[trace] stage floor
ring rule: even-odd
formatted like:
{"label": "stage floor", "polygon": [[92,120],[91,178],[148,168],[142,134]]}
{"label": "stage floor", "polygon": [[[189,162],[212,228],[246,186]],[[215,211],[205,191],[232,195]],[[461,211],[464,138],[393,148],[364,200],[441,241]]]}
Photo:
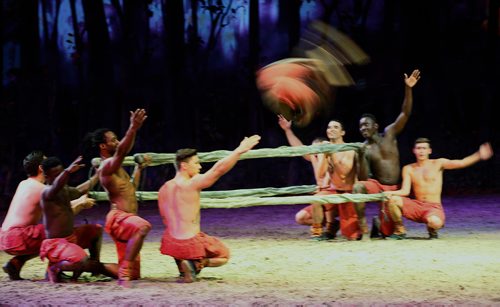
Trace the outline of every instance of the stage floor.
{"label": "stage floor", "polygon": [[[308,227],[294,224],[294,214],[304,206],[296,205],[257,207],[234,209],[202,209],[202,230],[223,240],[231,250],[233,259],[224,267],[203,269],[199,281],[192,284],[177,283],[177,269],[172,259],[159,253],[159,243],[163,228],[155,202],[140,204],[140,215],[150,221],[154,227],[141,250],[143,279],[132,282],[132,289],[122,289],[115,282],[86,282],[53,284],[43,281],[46,264],[37,259],[29,261],[20,275],[29,280],[11,282],[2,272],[0,279],[0,305],[156,305],[228,305],[235,306],[258,305],[339,305],[343,304],[370,305],[500,305],[500,195],[444,197],[443,204],[447,215],[445,228],[440,231],[440,240],[428,240],[425,225],[406,221],[409,239],[401,241],[375,240],[365,238],[361,241],[350,242],[340,239],[327,242],[308,241]],[[78,215],[77,222],[103,223],[107,206],[103,203]],[[103,262],[116,262],[115,250],[109,236],[105,234],[102,255]],[[376,204],[367,204],[367,216],[376,215]],[[10,259],[6,253],[0,251],[0,263]]]}

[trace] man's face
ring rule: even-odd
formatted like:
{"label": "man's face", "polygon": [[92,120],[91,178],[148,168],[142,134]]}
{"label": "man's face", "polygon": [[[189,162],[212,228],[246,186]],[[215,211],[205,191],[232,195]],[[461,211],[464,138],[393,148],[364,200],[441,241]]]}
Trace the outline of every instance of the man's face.
{"label": "man's face", "polygon": [[107,152],[111,155],[113,155],[116,151],[116,149],[119,144],[119,142],[115,133],[111,131],[109,131],[104,134],[105,143],[101,143],[100,146],[101,151],[103,151]]}
{"label": "man's face", "polygon": [[413,152],[414,153],[416,158],[418,161],[427,160],[432,151],[429,144],[427,143],[418,143],[414,145]]}
{"label": "man's face", "polygon": [[330,121],[327,127],[326,133],[328,138],[328,139],[333,140],[339,139],[345,135],[345,131],[343,129],[342,124],[336,121]]}
{"label": "man's face", "polygon": [[198,156],[196,155],[192,157],[186,162],[181,162],[184,164],[184,168],[187,172],[190,177],[192,177],[200,173],[201,167],[200,161]]}
{"label": "man's face", "polygon": [[62,165],[58,165],[58,166],[53,167],[48,170],[44,173],[46,178],[46,183],[50,184],[48,185],[52,184],[57,177],[64,169]]}
{"label": "man's face", "polygon": [[374,122],[372,118],[367,117],[363,117],[362,119],[361,117],[359,124],[359,128],[360,132],[365,139],[368,139],[372,137],[375,133],[377,133],[378,128],[378,124]]}

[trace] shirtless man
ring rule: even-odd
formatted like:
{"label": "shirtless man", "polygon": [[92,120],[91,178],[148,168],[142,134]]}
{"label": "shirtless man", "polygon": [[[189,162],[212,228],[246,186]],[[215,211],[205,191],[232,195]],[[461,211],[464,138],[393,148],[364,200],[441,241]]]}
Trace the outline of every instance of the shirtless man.
{"label": "shirtless man", "polygon": [[[25,157],[23,163],[23,167],[28,176],[26,180],[21,181],[12,200],[2,226],[0,233],[0,249],[9,254],[14,255],[3,267],[4,272],[8,274],[10,280],[21,280],[20,272],[25,262],[38,256],[41,244],[45,237],[43,224],[40,223],[42,215],[40,204],[41,193],[45,187],[45,177],[40,164],[46,158],[42,151],[34,151]],[[84,195],[80,199],[72,201],[72,206],[93,206],[94,200]]]}
{"label": "shirtless man", "polygon": [[[359,129],[362,135],[365,139],[366,149],[365,155],[371,174],[371,178],[365,181],[360,181],[355,184],[353,189],[353,193],[373,194],[385,191],[397,190],[400,176],[400,166],[398,146],[396,139],[405,126],[411,113],[413,102],[412,88],[415,86],[420,78],[420,71],[415,69],[409,77],[405,73],[405,95],[401,112],[394,122],[386,127],[383,134],[378,132],[379,127],[376,118],[371,114],[363,114],[359,123]],[[380,216],[380,232],[385,236],[391,235],[393,231],[393,224],[387,211],[381,207]],[[360,224],[363,233],[368,233],[368,229],[365,214],[365,203],[356,203],[356,209]],[[378,230],[372,232],[372,236],[377,236]]]}
{"label": "shirtless man", "polygon": [[[460,160],[452,160],[444,158],[434,159],[428,159],[432,151],[429,139],[425,138],[418,138],[415,142],[413,152],[416,158],[416,162],[403,167],[402,172],[402,184],[400,190],[383,192],[390,198],[387,202],[395,227],[394,234],[389,237],[397,240],[406,238],[406,232],[402,222],[402,216],[413,221],[426,224],[429,234],[429,239],[437,239],[438,235],[437,231],[445,225],[445,216],[441,201],[441,197],[443,181],[443,170],[460,169],[470,166],[482,160],[487,160],[493,155],[493,151],[489,143],[482,144],[477,152]],[[412,189],[416,199],[404,197],[409,195]]]}
{"label": "shirtless man", "polygon": [[93,132],[93,144],[98,147],[102,161],[98,170],[100,183],[107,192],[111,205],[110,211],[107,215],[105,229],[115,241],[118,255],[119,266],[118,283],[126,287],[130,286],[128,281],[140,278],[140,252],[145,238],[151,229],[151,224],[137,215],[138,204],[135,192],[140,179],[140,171],[142,167],[137,168],[132,182],[129,175],[122,166],[123,160],[133,147],[137,131],[141,126],[147,117],[145,109],[138,109],[130,113],[130,125],[122,140],[118,141],[116,134],[108,129],[99,129]]}
{"label": "shirtless man", "polygon": [[219,178],[230,170],[237,162],[240,156],[254,147],[260,141],[260,136],[256,135],[243,139],[238,147],[227,156],[216,163],[205,174],[200,174],[201,165],[195,149],[179,149],[176,154],[176,176],[161,187],[158,194],[158,202],[159,210],[166,228],[162,238],[160,250],[162,254],[169,255],[175,259],[184,282],[189,283],[196,279],[196,275],[205,267],[215,267],[225,265],[229,259],[229,249],[219,240],[200,231],[200,191],[213,185]]}
{"label": "shirtless man", "polygon": [[[100,253],[102,238],[102,226],[95,224],[89,224],[74,228],[74,215],[85,209],[90,208],[91,205],[72,207],[71,200],[76,199],[89,190],[97,181],[97,176],[75,188],[67,186],[70,175],[82,167],[80,155],[68,168],[64,169],[60,160],[54,157],[49,157],[42,162],[42,167],[48,184],[41,193],[41,206],[43,214],[43,222],[47,238],[42,243],[40,249],[40,256],[42,260],[48,257],[49,263],[47,271],[50,283],[58,282],[58,276],[61,271],[74,271],[73,279],[77,279],[81,272],[101,273],[115,277],[116,265],[111,264],[106,266],[100,263]],[[89,248],[90,257],[85,253],[84,248]]]}
{"label": "shirtless man", "polygon": [[[311,155],[303,157],[312,161],[315,171],[315,177],[320,179],[328,176],[329,180],[329,184],[320,188],[318,195],[344,193],[351,192],[353,185],[357,179],[358,174],[364,179],[367,175],[367,169],[359,162],[364,159],[360,159],[358,154],[355,151],[351,150],[327,154]],[[347,239],[352,240],[362,238],[358,225],[356,212],[352,203],[346,203],[341,205],[333,204],[327,204],[322,206],[314,204],[299,211],[296,218],[303,218],[297,221],[303,222],[308,215],[311,215],[311,231],[313,239],[324,240],[333,239],[339,227],[338,222],[334,218],[337,212],[340,217],[340,226],[342,233]],[[326,132],[328,139],[331,144],[344,144],[343,136],[345,135],[345,131],[341,122],[337,120],[331,120],[328,124]],[[292,146],[300,146],[304,144],[296,137],[291,128],[291,122],[279,115],[279,125],[285,132],[287,139]],[[323,234],[322,225],[324,215],[326,219],[326,230]],[[318,161],[314,161],[317,157]],[[314,167],[315,163],[318,167]]]}

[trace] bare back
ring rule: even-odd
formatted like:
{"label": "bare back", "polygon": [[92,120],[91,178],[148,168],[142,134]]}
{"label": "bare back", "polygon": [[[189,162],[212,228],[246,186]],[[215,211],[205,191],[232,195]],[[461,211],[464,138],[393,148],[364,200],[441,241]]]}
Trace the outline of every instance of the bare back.
{"label": "bare back", "polygon": [[400,166],[399,153],[397,141],[393,136],[386,134],[373,139],[373,142],[367,142],[365,154],[371,170],[373,178],[385,185],[394,185],[399,182],[400,172]]}
{"label": "bare back", "polygon": [[407,172],[411,179],[411,186],[416,199],[422,201],[437,203],[441,203],[441,196],[443,180],[443,169],[441,161],[431,159],[420,165],[415,163],[405,166],[406,170],[403,172]]}
{"label": "bare back", "polygon": [[32,178],[25,179],[18,186],[10,205],[1,229],[5,231],[12,227],[34,225],[40,223],[42,212],[40,205],[41,194],[46,185]]}
{"label": "bare back", "polygon": [[345,191],[351,191],[356,179],[357,174],[356,165],[356,152],[351,150],[347,151],[338,152],[328,155],[328,162],[329,166],[328,171],[331,182],[331,187],[336,190]]}
{"label": "bare back", "polygon": [[[101,184],[107,192],[110,201],[113,206],[120,210],[127,212],[136,214],[138,210],[137,198],[135,194],[136,190],[132,182],[130,182],[130,177],[126,171],[121,166],[117,171],[109,175],[104,175],[100,171],[99,179]],[[103,161],[103,165],[109,161],[107,160]]]}
{"label": "bare back", "polygon": [[63,238],[72,234],[74,226],[74,214],[71,205],[71,200],[78,198],[82,194],[76,189],[65,185],[57,194],[50,198],[46,197],[45,193],[46,189],[42,194],[41,205],[43,212],[43,220],[46,232],[47,238]]}
{"label": "bare back", "polygon": [[200,190],[194,187],[190,180],[181,176],[177,176],[166,182],[160,189],[158,198],[159,208],[163,221],[171,236],[178,239],[188,239],[200,232]]}

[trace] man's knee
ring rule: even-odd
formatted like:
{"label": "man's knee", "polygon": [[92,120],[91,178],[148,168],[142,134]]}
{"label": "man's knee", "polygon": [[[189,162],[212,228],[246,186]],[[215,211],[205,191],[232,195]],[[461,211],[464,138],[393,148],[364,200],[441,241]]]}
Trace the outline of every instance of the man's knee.
{"label": "man's knee", "polygon": [[353,193],[360,193],[365,194],[367,193],[366,186],[362,183],[358,182],[354,184],[353,189]]}
{"label": "man's knee", "polygon": [[148,236],[147,235],[150,231],[152,227],[148,224],[149,225],[143,225],[138,228],[137,234],[141,236],[142,237]]}
{"label": "man's knee", "polygon": [[444,225],[443,220],[437,216],[433,215],[432,215],[427,218],[427,226],[431,228],[436,230],[442,228]]}
{"label": "man's knee", "polygon": [[300,210],[300,211],[296,213],[295,218],[296,223],[302,225],[308,225],[308,220],[312,219],[308,212],[304,210]]}

